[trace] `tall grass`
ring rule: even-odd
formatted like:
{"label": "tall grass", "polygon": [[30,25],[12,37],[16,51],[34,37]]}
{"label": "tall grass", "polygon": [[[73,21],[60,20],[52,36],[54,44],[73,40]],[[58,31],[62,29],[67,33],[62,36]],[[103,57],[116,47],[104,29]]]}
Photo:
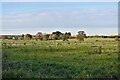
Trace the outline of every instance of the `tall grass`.
{"label": "tall grass", "polygon": [[[63,42],[65,41],[36,41],[30,40],[26,41],[20,40],[3,40],[3,43],[6,43],[6,45],[3,45],[2,50],[3,50],[2,54],[3,64],[2,70],[3,68],[3,78],[49,78],[101,78],[99,77],[106,78],[112,78],[116,79],[118,76],[118,56],[117,52],[118,52],[117,46],[118,48],[117,42],[114,41],[110,39],[106,39],[102,38],[98,39],[98,37],[96,42],[96,39],[90,38],[84,40],[86,41],[81,43],[73,39]],[[8,43],[12,43],[11,45]],[[26,43],[26,45],[23,44]]]}

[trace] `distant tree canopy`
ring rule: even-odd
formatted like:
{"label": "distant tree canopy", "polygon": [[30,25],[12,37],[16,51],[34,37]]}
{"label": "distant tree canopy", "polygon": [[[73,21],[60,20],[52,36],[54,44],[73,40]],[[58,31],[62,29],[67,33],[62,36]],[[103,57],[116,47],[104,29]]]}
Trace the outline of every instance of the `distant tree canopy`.
{"label": "distant tree canopy", "polygon": [[71,32],[67,32],[63,33],[59,31],[56,31],[49,34],[40,32],[39,32],[35,35],[28,34],[16,35],[0,35],[0,39],[11,39],[18,40],[29,39],[27,40],[32,39],[33,39],[37,41],[39,39],[40,40],[44,40],[42,39],[47,40],[61,40],[66,41],[64,40],[68,41],[68,39],[75,39],[75,38],[79,40],[80,41],[84,41],[84,38],[115,38],[115,41],[120,41],[120,34],[113,34],[108,36],[104,35],[98,35],[86,36],[86,33],[83,31],[78,31],[78,34],[76,35],[71,35]]}
{"label": "distant tree canopy", "polygon": [[49,34],[44,34],[44,38],[45,40],[49,40]]}
{"label": "distant tree canopy", "polygon": [[53,35],[54,33],[54,39],[58,40],[62,38],[61,35],[64,34],[59,31],[57,31],[52,33]]}
{"label": "distant tree canopy", "polygon": [[58,35],[63,34],[59,31],[54,32],[51,34],[55,34]]}
{"label": "distant tree canopy", "polygon": [[84,36],[84,39],[86,37],[86,33],[83,31],[78,31],[78,34],[80,34]]}
{"label": "distant tree canopy", "polygon": [[79,31],[77,35],[76,34],[76,38],[80,41],[84,41],[84,39],[86,36],[85,32],[83,31]]}
{"label": "distant tree canopy", "polygon": [[24,34],[23,33],[21,37],[22,37],[23,40],[24,38]]}
{"label": "distant tree canopy", "polygon": [[3,39],[8,39],[8,36],[7,35],[3,35],[2,38]]}
{"label": "distant tree canopy", "polygon": [[44,36],[41,32],[38,32],[35,36],[36,39],[43,40]]}
{"label": "distant tree canopy", "polygon": [[32,35],[28,34],[25,34],[24,37],[24,39],[28,40],[32,38]]}
{"label": "distant tree canopy", "polygon": [[68,42],[68,40],[71,36],[71,33],[69,31],[67,34],[67,31],[64,35],[63,33],[63,41],[67,40]]}
{"label": "distant tree canopy", "polygon": [[70,32],[66,32],[65,34],[65,36],[66,34],[69,39],[71,37],[71,33]]}
{"label": "distant tree canopy", "polygon": [[57,36],[56,34],[49,34],[49,40],[56,40]]}

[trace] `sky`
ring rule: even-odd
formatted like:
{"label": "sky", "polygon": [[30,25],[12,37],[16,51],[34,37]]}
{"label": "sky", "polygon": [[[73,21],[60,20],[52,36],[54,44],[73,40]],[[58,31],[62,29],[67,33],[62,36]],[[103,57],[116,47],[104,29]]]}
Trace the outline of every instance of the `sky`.
{"label": "sky", "polygon": [[119,2],[119,0],[1,0],[1,2]]}
{"label": "sky", "polygon": [[71,35],[76,35],[78,31],[84,30],[85,31],[87,35],[107,35],[118,34],[118,3],[116,2],[3,2],[2,5],[2,12],[0,12],[0,22],[2,22],[2,34],[24,34],[29,33],[34,35],[35,34],[38,32],[49,33],[51,33],[55,31],[67,32],[71,32],[73,34]]}

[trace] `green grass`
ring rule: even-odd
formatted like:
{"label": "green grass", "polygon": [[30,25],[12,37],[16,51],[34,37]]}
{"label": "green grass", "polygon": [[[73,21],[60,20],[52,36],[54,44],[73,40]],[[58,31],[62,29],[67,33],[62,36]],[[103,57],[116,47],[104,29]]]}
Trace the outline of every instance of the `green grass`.
{"label": "green grass", "polygon": [[[68,41],[56,40],[58,41],[44,41],[24,40],[3,40],[2,43],[6,43],[7,44],[2,46],[2,47],[3,71],[3,78],[114,78],[114,79],[118,77],[118,42],[114,41],[114,39],[106,38],[89,38],[84,40],[86,41],[81,43],[76,40],[77,39],[72,39]],[[102,47],[101,50],[101,54],[99,50],[100,45]],[[26,45],[23,44],[26,43]]]}

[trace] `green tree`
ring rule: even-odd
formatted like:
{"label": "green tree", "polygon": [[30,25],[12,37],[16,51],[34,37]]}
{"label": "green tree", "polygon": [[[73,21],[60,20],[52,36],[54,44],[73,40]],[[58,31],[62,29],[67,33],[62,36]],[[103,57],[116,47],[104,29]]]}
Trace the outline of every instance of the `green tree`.
{"label": "green tree", "polygon": [[67,40],[68,41],[69,37],[70,39],[71,34],[69,31],[67,34],[67,31],[64,35],[63,33],[63,41]]}
{"label": "green tree", "polygon": [[45,32],[44,37],[45,40],[49,40],[49,34],[46,34]]}
{"label": "green tree", "polygon": [[61,35],[63,34],[59,31],[55,31],[57,32],[53,32],[52,34],[55,34],[56,38],[56,40],[61,39],[60,35]]}
{"label": "green tree", "polygon": [[76,34],[76,38],[80,41],[84,41],[84,38],[86,35],[84,31],[79,31],[77,35]]}
{"label": "green tree", "polygon": [[25,34],[24,37],[24,39],[29,40],[33,37],[32,36],[31,34]]}
{"label": "green tree", "polygon": [[44,37],[42,33],[40,32],[38,32],[35,37],[37,39],[43,40]]}

